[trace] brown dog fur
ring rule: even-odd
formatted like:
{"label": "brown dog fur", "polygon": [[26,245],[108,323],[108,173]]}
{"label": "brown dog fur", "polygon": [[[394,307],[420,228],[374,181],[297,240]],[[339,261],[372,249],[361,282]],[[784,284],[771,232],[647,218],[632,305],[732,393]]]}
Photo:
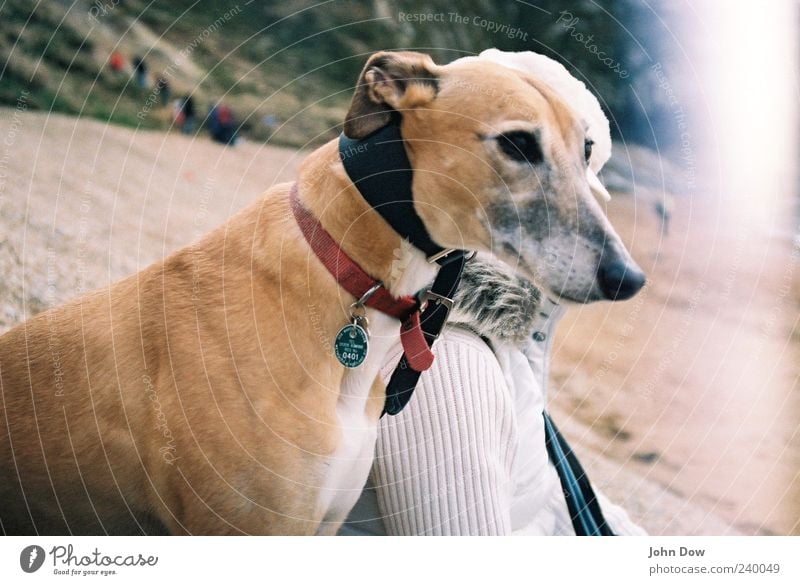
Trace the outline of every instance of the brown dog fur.
{"label": "brown dog fur", "polygon": [[[36,316],[0,337],[0,475],[0,520],[5,533],[148,533],[161,528],[173,534],[333,534],[357,495],[336,508],[323,494],[338,452],[351,430],[341,420],[345,385],[361,398],[352,406],[375,431],[385,393],[377,375],[382,356],[362,372],[345,370],[335,358],[329,344],[345,321],[352,297],[342,290],[310,251],[289,209],[289,185],[279,185],[203,239],[131,277]],[[608,237],[614,236],[581,181],[583,133],[579,122],[548,88],[525,76],[488,63],[438,67],[427,56],[414,53],[380,53],[367,62],[345,127],[355,136],[384,125],[392,108],[403,112],[403,134],[414,170],[414,194],[418,210],[434,238],[443,246],[493,251],[515,262],[508,248],[518,247],[530,277],[542,276],[524,242],[540,233],[524,226],[518,239],[497,237],[514,226],[495,225],[491,210],[511,191],[514,205],[524,205],[530,176],[500,161],[485,136],[516,119],[548,129],[548,159],[566,187],[554,200],[565,217],[579,212]],[[298,182],[302,200],[351,257],[395,294],[413,293],[431,274],[410,275],[420,257],[366,203],[344,173],[335,140],[310,154],[302,166]],[[365,480],[368,463],[357,468],[354,486]],[[387,339],[400,333],[396,322],[383,327]],[[478,88],[491,88],[500,98],[482,96]],[[369,453],[374,435],[366,434],[364,448]]]}

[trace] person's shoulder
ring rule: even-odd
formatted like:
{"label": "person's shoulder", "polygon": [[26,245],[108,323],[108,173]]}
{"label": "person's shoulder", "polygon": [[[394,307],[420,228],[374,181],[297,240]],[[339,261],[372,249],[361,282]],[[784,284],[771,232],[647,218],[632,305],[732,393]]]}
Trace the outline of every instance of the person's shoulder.
{"label": "person's shoulder", "polygon": [[513,394],[497,357],[488,343],[472,330],[459,326],[448,326],[434,346],[435,359],[431,368],[422,374],[417,392],[418,396],[412,401],[409,416],[432,417],[445,417],[441,423],[462,437],[493,436],[500,432],[508,434],[508,442],[516,432]]}
{"label": "person's shoulder", "polygon": [[441,371],[447,370],[449,379],[463,379],[477,376],[486,381],[491,380],[495,386],[505,380],[501,363],[492,346],[488,341],[469,328],[459,325],[448,325],[434,346],[434,352],[436,356],[433,367]]}
{"label": "person's shoulder", "polygon": [[440,347],[459,348],[467,349],[489,357],[494,358],[494,352],[487,341],[470,328],[460,325],[447,325],[437,343]]}

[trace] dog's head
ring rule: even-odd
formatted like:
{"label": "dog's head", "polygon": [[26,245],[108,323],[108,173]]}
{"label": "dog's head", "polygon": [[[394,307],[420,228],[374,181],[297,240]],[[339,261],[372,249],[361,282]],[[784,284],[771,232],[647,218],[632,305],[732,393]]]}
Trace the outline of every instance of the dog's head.
{"label": "dog's head", "polygon": [[402,133],[414,172],[413,191],[416,208],[434,240],[444,247],[490,251],[511,265],[518,265],[526,276],[558,298],[580,302],[604,299],[628,299],[644,285],[644,276],[612,228],[590,188],[585,169],[592,149],[583,123],[548,86],[528,74],[478,59],[438,67],[427,55],[410,52],[381,52],[370,57],[364,69],[344,125],[345,133],[352,138],[363,138],[391,121],[393,110],[402,114]]}

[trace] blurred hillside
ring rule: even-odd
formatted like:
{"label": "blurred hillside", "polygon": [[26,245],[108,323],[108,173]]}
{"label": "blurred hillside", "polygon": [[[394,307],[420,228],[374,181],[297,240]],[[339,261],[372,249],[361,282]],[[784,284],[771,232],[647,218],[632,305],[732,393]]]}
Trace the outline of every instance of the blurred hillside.
{"label": "blurred hillside", "polygon": [[[247,137],[295,146],[324,141],[336,134],[355,81],[367,54],[379,49],[412,48],[430,52],[439,63],[494,46],[508,50],[535,50],[559,59],[601,97],[617,137],[652,145],[655,139],[650,124],[667,120],[669,105],[651,66],[658,61],[671,61],[660,41],[674,18],[665,2],[657,14],[640,0],[619,0],[611,13],[588,0],[533,3],[463,0],[456,4],[442,0],[363,1],[331,0],[317,4],[304,0],[269,2],[241,0],[52,0],[35,4],[26,0],[8,0],[0,6],[0,103],[13,105],[25,90],[29,108],[75,114],[142,128],[169,128],[172,114],[151,88],[159,74],[169,81],[172,99],[190,93],[195,96],[201,116],[219,99],[232,106]],[[147,61],[151,87],[139,87],[131,77],[131,61],[138,55]],[[107,60],[115,50],[127,59],[126,73],[114,74]],[[667,146],[674,141],[667,131],[658,133],[659,146]]]}

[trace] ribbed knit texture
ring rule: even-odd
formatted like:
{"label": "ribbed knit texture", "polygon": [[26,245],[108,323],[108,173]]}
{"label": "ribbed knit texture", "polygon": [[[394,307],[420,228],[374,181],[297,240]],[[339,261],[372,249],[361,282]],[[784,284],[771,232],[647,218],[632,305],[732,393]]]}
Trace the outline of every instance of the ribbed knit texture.
{"label": "ribbed knit texture", "polygon": [[[488,347],[471,333],[451,330],[436,346],[436,361],[448,367],[435,367],[423,376],[411,402],[402,414],[382,421],[371,480],[377,490],[379,507],[388,533],[401,535],[422,534],[506,534],[510,532],[511,483],[512,463],[517,442],[512,402],[500,367]],[[481,392],[469,391],[479,387]]]}
{"label": "ribbed knit texture", "polygon": [[[547,342],[527,347],[527,356],[518,350],[500,347],[493,352],[479,337],[464,329],[450,326],[435,347],[436,360],[432,369],[424,373],[409,405],[398,415],[381,419],[375,459],[368,483],[341,534],[430,535],[575,535],[556,471],[548,459],[544,444],[544,426],[541,414],[544,407],[548,352],[554,322],[547,326]],[[623,511],[598,492],[598,499],[608,522],[616,534],[645,534]],[[382,373],[387,379],[402,350],[398,345]]]}

